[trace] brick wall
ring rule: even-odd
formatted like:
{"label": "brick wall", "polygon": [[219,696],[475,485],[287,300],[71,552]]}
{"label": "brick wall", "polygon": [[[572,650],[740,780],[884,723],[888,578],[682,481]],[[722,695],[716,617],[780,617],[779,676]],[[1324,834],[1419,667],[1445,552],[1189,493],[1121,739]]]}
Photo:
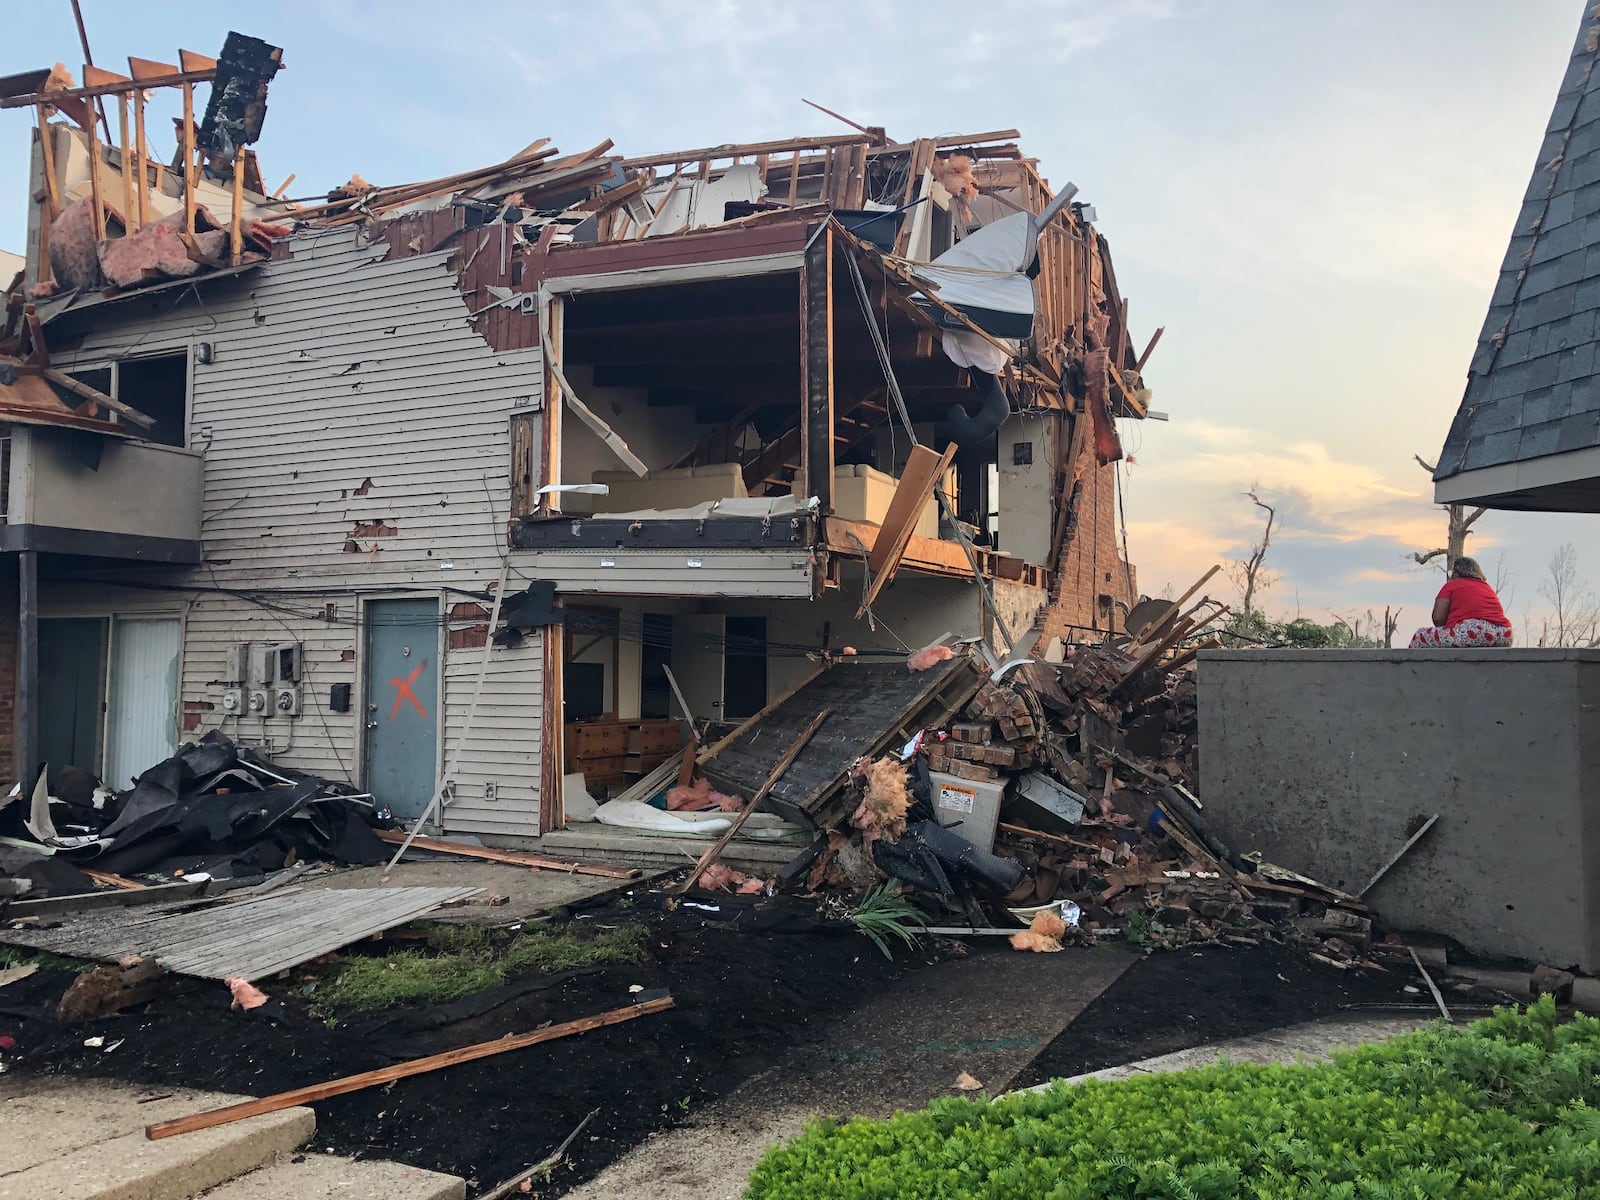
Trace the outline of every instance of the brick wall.
{"label": "brick wall", "polygon": [[[1121,527],[1117,507],[1116,464],[1102,467],[1091,465],[1083,477],[1076,532],[1065,556],[1058,581],[1058,593],[1046,615],[1042,645],[1055,635],[1066,641],[1092,635],[1071,627],[1106,628],[1107,615],[1097,607],[1097,597],[1105,593],[1130,606],[1137,597],[1137,572],[1123,561]],[[1116,625],[1121,627],[1122,611],[1114,610]]]}
{"label": "brick wall", "polygon": [[16,671],[18,596],[16,556],[0,556],[0,784],[7,789],[16,778],[16,767],[14,751],[14,725],[16,709]]}

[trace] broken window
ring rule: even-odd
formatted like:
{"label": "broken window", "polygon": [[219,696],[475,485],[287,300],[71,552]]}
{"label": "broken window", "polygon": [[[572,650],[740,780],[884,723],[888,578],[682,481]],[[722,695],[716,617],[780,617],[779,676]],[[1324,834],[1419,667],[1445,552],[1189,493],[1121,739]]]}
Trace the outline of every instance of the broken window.
{"label": "broken window", "polygon": [[187,444],[188,353],[175,353],[127,359],[117,364],[114,397],[154,418],[156,423],[144,436],[146,440],[181,448]]}

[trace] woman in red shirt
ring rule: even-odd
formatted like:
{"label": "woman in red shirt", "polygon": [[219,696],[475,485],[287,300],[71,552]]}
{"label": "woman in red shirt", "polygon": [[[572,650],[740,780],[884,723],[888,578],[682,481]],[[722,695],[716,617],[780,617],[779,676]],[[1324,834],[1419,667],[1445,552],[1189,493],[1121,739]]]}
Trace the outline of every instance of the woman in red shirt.
{"label": "woman in red shirt", "polygon": [[1509,647],[1512,643],[1512,627],[1493,588],[1487,583],[1480,567],[1473,558],[1463,557],[1456,559],[1449,578],[1436,597],[1432,611],[1433,625],[1417,630],[1411,641],[1410,648],[1429,647],[1483,648],[1488,647]]}

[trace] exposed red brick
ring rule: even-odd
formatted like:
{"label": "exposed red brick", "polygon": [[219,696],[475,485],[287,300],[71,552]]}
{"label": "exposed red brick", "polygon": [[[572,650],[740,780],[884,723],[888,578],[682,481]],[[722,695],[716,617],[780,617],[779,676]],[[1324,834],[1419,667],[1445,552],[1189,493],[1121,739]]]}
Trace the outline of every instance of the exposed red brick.
{"label": "exposed red brick", "polygon": [[350,535],[350,539],[369,538],[381,538],[398,536],[399,532],[398,527],[388,524],[385,518],[379,518],[369,522],[359,522],[354,525]]}
{"label": "exposed red brick", "polygon": [[452,650],[461,649],[482,648],[488,640],[488,626],[484,624],[460,629],[452,629],[447,634],[447,647]]}

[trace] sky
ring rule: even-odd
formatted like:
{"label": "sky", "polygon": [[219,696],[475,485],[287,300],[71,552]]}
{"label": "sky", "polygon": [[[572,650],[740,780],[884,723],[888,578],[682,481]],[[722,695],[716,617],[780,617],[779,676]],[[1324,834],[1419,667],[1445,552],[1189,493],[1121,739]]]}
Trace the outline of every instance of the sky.
{"label": "sky", "polygon": [[[1076,182],[1110,243],[1136,342],[1166,327],[1145,375],[1168,422],[1124,422],[1126,535],[1143,592],[1182,591],[1209,566],[1244,556],[1261,523],[1246,490],[1279,508],[1264,606],[1276,616],[1326,620],[1400,607],[1402,632],[1424,623],[1440,576],[1407,556],[1442,543],[1445,521],[1415,455],[1434,460],[1462,394],[1467,366],[1582,12],[1582,0],[1036,0],[756,3],[739,0],[592,0],[582,5],[406,0],[276,0],[271,6],[222,0],[81,0],[92,51],[113,70],[129,55],[174,62],[179,46],[215,55],[231,27],[285,47],[259,150],[269,188],[294,172],[290,196],[315,196],[357,174],[378,185],[432,178],[499,161],[544,135],[568,153],[614,138],[620,152],[637,153],[844,131],[802,96],[903,138],[1015,128],[1051,183]],[[1600,541],[1593,516],[1487,513],[1469,542],[1518,623],[1538,623],[1546,563],[1563,542],[1577,547],[1580,571],[1600,585]],[[9,18],[0,74],[82,59],[69,0],[36,0]],[[28,116],[8,110],[0,127],[0,250],[23,248]]]}

